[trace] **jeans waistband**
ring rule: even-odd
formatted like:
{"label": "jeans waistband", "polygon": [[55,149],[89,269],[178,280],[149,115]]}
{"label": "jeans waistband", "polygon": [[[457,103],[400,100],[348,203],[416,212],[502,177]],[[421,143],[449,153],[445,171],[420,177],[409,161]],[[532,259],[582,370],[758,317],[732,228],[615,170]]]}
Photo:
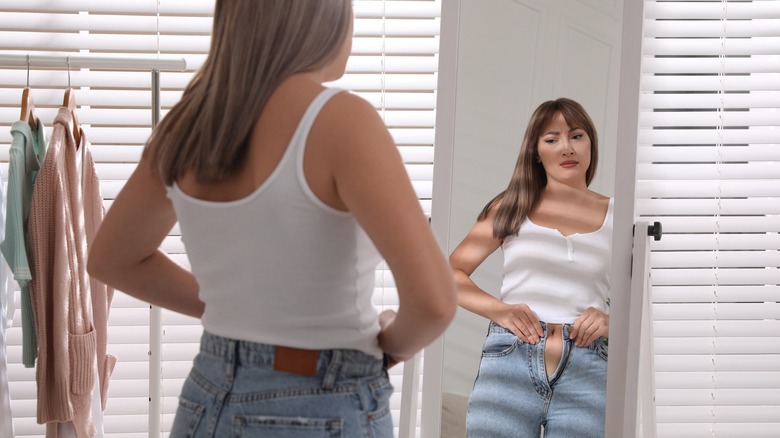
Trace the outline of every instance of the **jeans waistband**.
{"label": "jeans waistband", "polygon": [[[491,333],[512,333],[512,331],[492,321],[491,320],[488,332]],[[564,323],[562,324],[563,340],[570,340],[569,335],[571,328],[574,325],[571,323]],[[540,321],[545,337],[548,329],[548,323]]]}
{"label": "jeans waistband", "polygon": [[[204,331],[201,341],[200,352],[244,365],[266,366],[274,366],[276,346],[272,345],[228,338],[220,336]],[[316,367],[317,374],[336,371],[339,375],[346,377],[358,377],[379,375],[383,370],[383,361],[361,351],[344,349],[327,349],[318,351]]]}

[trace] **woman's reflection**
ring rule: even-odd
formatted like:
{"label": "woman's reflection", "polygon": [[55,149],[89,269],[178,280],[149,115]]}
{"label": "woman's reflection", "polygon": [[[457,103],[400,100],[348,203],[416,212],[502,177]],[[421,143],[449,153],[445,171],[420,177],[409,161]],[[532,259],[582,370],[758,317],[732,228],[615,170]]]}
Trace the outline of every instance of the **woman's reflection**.
{"label": "woman's reflection", "polygon": [[[538,437],[543,427],[545,437],[586,437],[603,438],[607,371],[607,348],[604,341],[608,333],[609,317],[607,313],[611,257],[612,199],[588,189],[596,170],[598,142],[593,122],[581,105],[571,99],[562,98],[540,104],[533,114],[527,127],[515,168],[507,189],[490,201],[479,215],[476,223],[449,258],[458,284],[459,305],[491,320],[480,363],[479,372],[469,401],[466,434],[470,437]],[[475,269],[500,246],[504,257],[504,275],[499,299],[479,288],[470,278]]]}

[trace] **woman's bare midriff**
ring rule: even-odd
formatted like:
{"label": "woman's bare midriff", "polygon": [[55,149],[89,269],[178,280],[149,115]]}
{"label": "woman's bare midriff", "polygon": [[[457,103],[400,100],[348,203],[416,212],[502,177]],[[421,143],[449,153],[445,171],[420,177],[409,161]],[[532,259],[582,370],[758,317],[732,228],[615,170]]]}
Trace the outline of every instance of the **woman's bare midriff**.
{"label": "woman's bare midriff", "polygon": [[552,375],[558,367],[563,353],[563,347],[562,324],[547,324],[547,333],[545,341],[544,353],[546,373],[548,377]]}

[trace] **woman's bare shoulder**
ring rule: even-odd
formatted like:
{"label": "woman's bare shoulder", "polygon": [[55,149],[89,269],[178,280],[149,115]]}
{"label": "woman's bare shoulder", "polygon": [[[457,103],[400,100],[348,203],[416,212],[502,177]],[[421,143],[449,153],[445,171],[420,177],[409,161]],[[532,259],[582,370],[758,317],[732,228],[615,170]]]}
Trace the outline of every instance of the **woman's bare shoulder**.
{"label": "woman's bare shoulder", "polygon": [[394,145],[385,125],[379,114],[372,104],[363,98],[347,91],[335,94],[322,109],[318,117],[313,134],[325,143],[333,147],[350,149],[356,146],[364,147],[376,147],[381,144]]}
{"label": "woman's bare shoulder", "polygon": [[606,196],[600,193],[593,191],[589,191],[589,194],[591,198],[595,201],[605,205],[609,204],[611,197]]}
{"label": "woman's bare shoulder", "polygon": [[359,125],[361,121],[370,120],[380,120],[378,113],[372,104],[365,99],[355,94],[348,91],[343,91],[334,95],[323,109],[321,114],[340,123],[347,124]]}

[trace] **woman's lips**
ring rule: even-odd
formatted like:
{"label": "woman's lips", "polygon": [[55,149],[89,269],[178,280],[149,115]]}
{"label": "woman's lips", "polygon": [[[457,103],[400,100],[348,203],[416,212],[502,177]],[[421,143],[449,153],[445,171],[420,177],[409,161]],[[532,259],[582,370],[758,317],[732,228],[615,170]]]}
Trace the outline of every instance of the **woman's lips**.
{"label": "woman's lips", "polygon": [[575,166],[579,163],[577,161],[569,160],[568,160],[561,163],[560,166],[566,168],[570,168]]}

